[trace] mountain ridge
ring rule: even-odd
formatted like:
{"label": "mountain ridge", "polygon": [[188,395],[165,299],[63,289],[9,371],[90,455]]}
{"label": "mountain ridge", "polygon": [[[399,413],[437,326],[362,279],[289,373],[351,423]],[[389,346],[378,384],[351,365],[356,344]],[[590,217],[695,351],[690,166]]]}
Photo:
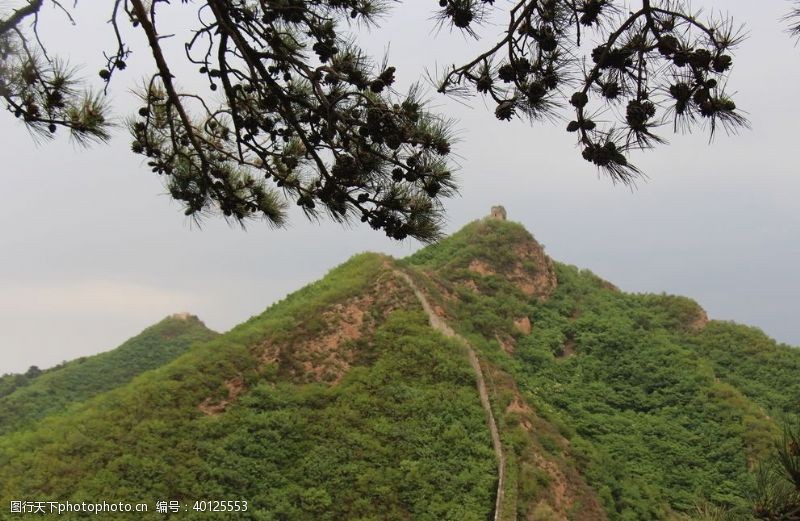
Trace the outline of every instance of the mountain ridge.
{"label": "mountain ridge", "polygon": [[686,297],[628,294],[591,273],[553,261],[523,226],[506,221],[481,220],[403,260],[372,253],[360,254],[251,319],[112,390],[75,405],[68,415],[50,415],[31,430],[0,435],[0,500],[35,495],[61,499],[104,497],[127,499],[238,497],[249,500],[259,519],[327,519],[577,520],[682,519],[705,501],[744,513],[754,464],[772,448],[780,418],[800,410],[799,355],[749,328],[707,319],[701,307]]}
{"label": "mountain ridge", "polygon": [[[189,349],[193,343],[206,341],[217,335],[195,316],[188,313],[177,313],[167,317],[124,342],[117,348],[91,356],[79,358],[52,368],[37,372],[18,387],[9,387],[8,391],[0,395],[0,434],[26,426],[37,419],[66,409],[70,404],[80,402],[119,386],[146,371],[160,366]],[[17,375],[5,375],[10,379]]]}

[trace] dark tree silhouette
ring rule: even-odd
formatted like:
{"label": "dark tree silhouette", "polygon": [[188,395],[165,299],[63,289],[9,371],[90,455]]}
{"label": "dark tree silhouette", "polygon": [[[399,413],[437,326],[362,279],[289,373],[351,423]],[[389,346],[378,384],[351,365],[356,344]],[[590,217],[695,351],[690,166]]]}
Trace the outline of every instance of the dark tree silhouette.
{"label": "dark tree silhouette", "polygon": [[770,458],[759,465],[756,472],[756,486],[752,500],[753,506],[753,514],[755,518],[770,521],[800,521],[800,422],[796,421],[785,424],[782,440],[776,444],[774,452]]}
{"label": "dark tree silhouette", "polygon": [[785,20],[789,25],[788,32],[794,37],[800,37],[800,1],[795,0],[793,3],[793,7],[789,13],[785,16]]}
{"label": "dark tree silhouette", "polygon": [[[741,33],[729,18],[717,17],[704,22],[681,1],[642,0],[638,10],[627,12],[610,0],[561,1],[557,0],[520,1],[511,9],[507,30],[499,42],[470,62],[447,71],[439,84],[439,91],[462,93],[473,90],[492,98],[497,119],[508,120],[517,115],[537,120],[550,116],[558,105],[570,104],[576,113],[566,131],[577,133],[584,159],[595,164],[615,181],[629,183],[642,173],[628,161],[627,153],[633,149],[646,149],[664,141],[653,130],[670,119],[676,128],[688,130],[697,123],[707,123],[712,135],[720,125],[730,132],[747,123],[724,88],[733,62],[731,52],[741,39]],[[479,22],[489,1],[441,1],[440,19],[469,31],[472,24]],[[581,40],[591,40],[588,56],[581,52]],[[610,121],[600,122],[610,110]]]}
{"label": "dark tree silhouette", "polygon": [[[140,92],[141,107],[130,123],[133,152],[144,155],[153,171],[164,176],[171,196],[184,203],[187,216],[217,211],[236,222],[259,216],[274,225],[284,224],[286,204],[294,201],[311,217],[325,214],[339,221],[358,218],[393,238],[435,239],[439,234],[443,199],[454,194],[452,122],[427,108],[417,87],[402,95],[392,88],[398,71],[386,62],[378,63],[360,49],[348,28],[351,23],[373,24],[394,2],[390,0],[207,0],[179,7],[197,19],[182,56],[165,54],[158,20],[167,0],[111,0],[108,5],[115,42],[99,75],[107,85],[124,68],[132,51],[121,30],[126,23],[146,36],[155,69]],[[725,89],[740,32],[728,17],[704,19],[676,0],[642,0],[631,10],[612,0],[521,0],[505,8],[508,24],[502,38],[468,63],[447,68],[436,80],[437,91],[449,95],[479,94],[493,101],[497,118],[554,119],[560,107],[571,107],[575,114],[565,129],[577,135],[583,157],[616,181],[631,183],[642,173],[629,161],[629,152],[664,142],[654,131],[666,122],[683,131],[704,123],[712,135],[720,127],[730,131],[747,124]],[[50,3],[69,15],[70,7],[53,0],[19,0],[21,6],[0,14],[0,92],[10,111],[41,135],[49,136],[65,126],[80,143],[109,138],[109,109],[102,94],[94,94],[39,41],[39,12]],[[477,36],[476,29],[495,7],[492,0],[438,0],[438,22]],[[176,62],[188,60],[207,81],[210,91],[185,91],[171,71]]]}

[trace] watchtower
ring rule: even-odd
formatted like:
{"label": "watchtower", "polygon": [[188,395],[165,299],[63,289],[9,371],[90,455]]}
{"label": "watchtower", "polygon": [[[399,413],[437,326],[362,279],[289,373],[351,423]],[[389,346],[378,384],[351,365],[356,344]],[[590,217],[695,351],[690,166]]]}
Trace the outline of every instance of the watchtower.
{"label": "watchtower", "polygon": [[507,214],[506,209],[502,206],[498,205],[491,208],[491,212],[489,217],[490,219],[506,221],[507,219]]}

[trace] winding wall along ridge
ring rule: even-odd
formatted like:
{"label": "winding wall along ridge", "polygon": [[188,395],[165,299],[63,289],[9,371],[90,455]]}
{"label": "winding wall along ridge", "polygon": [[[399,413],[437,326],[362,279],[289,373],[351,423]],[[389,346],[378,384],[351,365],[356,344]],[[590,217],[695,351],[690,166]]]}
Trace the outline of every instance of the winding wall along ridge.
{"label": "winding wall along ridge", "polygon": [[483,374],[478,358],[473,348],[468,341],[457,333],[440,317],[434,312],[425,295],[421,292],[408,274],[395,269],[395,274],[407,282],[422,306],[429,319],[431,327],[439,331],[449,338],[454,338],[463,344],[467,350],[470,363],[474,371],[481,403],[485,411],[490,432],[493,448],[496,456],[498,468],[498,481],[493,521],[502,521],[501,511],[503,496],[505,476],[505,459],[496,423],[493,415]]}

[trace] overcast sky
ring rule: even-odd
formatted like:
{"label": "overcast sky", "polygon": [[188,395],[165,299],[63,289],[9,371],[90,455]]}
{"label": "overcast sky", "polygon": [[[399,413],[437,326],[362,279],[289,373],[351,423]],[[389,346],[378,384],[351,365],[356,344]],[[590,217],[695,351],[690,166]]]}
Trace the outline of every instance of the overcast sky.
{"label": "overcast sky", "polygon": [[[764,1],[693,2],[695,6],[720,5],[746,26],[750,36],[737,54],[731,83],[739,106],[748,112],[753,128],[737,136],[720,135],[710,147],[706,135],[669,136],[671,144],[634,158],[650,178],[633,191],[602,178],[578,155],[572,136],[555,126],[497,122],[479,98],[469,107],[434,96],[436,108],[460,120],[461,196],[447,203],[449,233],[488,213],[491,204],[504,204],[511,219],[523,223],[557,260],[587,268],[627,291],[681,294],[695,298],[713,318],[755,325],[780,341],[800,346],[800,179],[798,166],[800,107],[795,103],[800,82],[800,51],[778,20],[789,8],[788,1]],[[421,246],[415,242],[394,243],[368,228],[310,223],[295,215],[290,227],[276,231],[255,223],[245,231],[213,220],[197,229],[165,194],[159,178],[129,151],[129,138],[121,131],[108,146],[78,149],[64,139],[38,146],[12,115],[0,114],[2,149],[0,203],[0,372],[21,371],[34,364],[43,367],[112,348],[170,313],[190,310],[218,332],[227,330],[359,252],[368,250],[406,256]],[[379,29],[363,34],[363,45],[379,55],[387,48],[400,82],[406,85],[421,77],[422,71],[465,58],[481,47],[457,34],[433,33],[429,2],[407,1]],[[77,28],[51,21],[48,37],[94,80],[103,62],[97,46],[112,47],[104,21],[109,16],[93,2],[79,4]],[[117,78],[110,96],[122,107],[134,107],[129,90],[149,66],[146,47],[137,44],[131,67]],[[191,6],[175,4],[176,16],[183,16]],[[484,33],[494,42],[497,28],[489,26]],[[184,82],[197,81],[193,71]]]}

